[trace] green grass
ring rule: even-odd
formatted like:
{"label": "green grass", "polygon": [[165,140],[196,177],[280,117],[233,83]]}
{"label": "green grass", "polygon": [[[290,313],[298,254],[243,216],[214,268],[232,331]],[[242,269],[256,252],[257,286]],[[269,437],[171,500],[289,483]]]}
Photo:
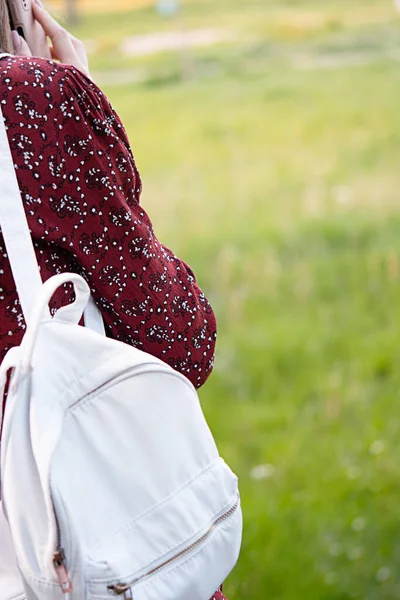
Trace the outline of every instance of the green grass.
{"label": "green grass", "polygon": [[[400,139],[400,72],[396,56],[400,35],[400,26],[390,2],[384,0],[346,1],[195,0],[188,2],[178,24],[161,18],[149,8],[122,15],[99,16],[81,24],[76,33],[87,39],[99,38],[99,50],[93,58],[94,72],[125,122],[144,182],[143,203],[152,218],[158,237],[192,265],[218,316],[219,336],[215,371],[201,393],[204,408],[223,455],[240,476],[245,522],[242,555],[225,588],[230,600],[394,600],[400,598],[400,472],[398,442],[400,434],[400,203],[399,191]],[[236,40],[213,47],[141,58],[119,58],[118,36],[173,29],[223,26],[236,32]],[[112,85],[111,70],[139,74],[137,84]],[[259,465],[274,465],[257,471]]]}

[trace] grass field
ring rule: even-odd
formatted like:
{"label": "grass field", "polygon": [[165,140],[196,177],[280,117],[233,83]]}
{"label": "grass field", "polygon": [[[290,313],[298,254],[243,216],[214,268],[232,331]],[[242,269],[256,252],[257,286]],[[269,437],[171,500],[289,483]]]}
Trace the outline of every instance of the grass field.
{"label": "grass field", "polygon": [[[398,600],[400,596],[400,411],[400,21],[389,0],[355,0],[195,0],[187,2],[176,20],[159,17],[152,6],[84,18],[75,32],[97,48],[91,56],[94,77],[99,81],[125,122],[144,182],[143,204],[152,217],[158,237],[192,265],[218,316],[219,338],[215,371],[200,396],[223,455],[240,476],[245,522],[243,548],[239,564],[225,585],[229,600]],[[159,53],[145,57],[121,56],[118,43],[125,36],[164,31],[188,31],[200,28],[223,28],[231,33],[231,41],[196,49]]]}

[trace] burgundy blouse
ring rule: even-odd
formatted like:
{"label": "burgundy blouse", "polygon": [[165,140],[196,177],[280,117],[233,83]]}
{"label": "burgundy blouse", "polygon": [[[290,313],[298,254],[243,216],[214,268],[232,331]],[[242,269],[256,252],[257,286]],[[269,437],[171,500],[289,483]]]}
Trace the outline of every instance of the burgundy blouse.
{"label": "burgundy blouse", "polygon": [[[214,314],[189,267],[157,240],[148,216],[140,205],[141,183],[126,133],[119,118],[104,95],[93,82],[73,67],[42,59],[4,56],[0,60],[0,99],[17,176],[43,279],[60,272],[71,271],[79,273],[85,278],[103,315],[108,335],[152,354],[187,376],[197,388],[204,383],[213,368],[216,327]],[[0,234],[0,361],[11,347],[20,343],[25,327],[3,240]],[[54,308],[72,301],[71,288],[67,287],[54,300]],[[217,591],[214,600],[224,600],[223,592]]]}

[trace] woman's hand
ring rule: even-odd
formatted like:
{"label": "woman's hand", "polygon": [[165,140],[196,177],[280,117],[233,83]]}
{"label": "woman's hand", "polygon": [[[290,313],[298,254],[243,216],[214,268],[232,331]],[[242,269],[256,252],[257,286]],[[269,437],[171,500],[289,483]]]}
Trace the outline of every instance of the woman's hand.
{"label": "woman's hand", "polygon": [[46,34],[51,40],[52,46],[50,47],[52,58],[66,64],[70,64],[76,67],[85,74],[89,75],[88,59],[83,42],[78,39],[71,34],[64,28],[35,0],[33,3],[33,13],[34,17],[42,27]]}
{"label": "woman's hand", "polygon": [[[89,76],[89,69],[87,56],[83,42],[78,39],[71,34],[64,28],[46,11],[38,0],[34,0],[32,6],[34,19],[40,24],[51,43],[50,50],[52,58],[65,64],[69,64],[74,66],[84,73]],[[32,56],[31,52],[27,43],[16,31],[12,31],[12,37],[13,43],[16,54],[22,56]]]}

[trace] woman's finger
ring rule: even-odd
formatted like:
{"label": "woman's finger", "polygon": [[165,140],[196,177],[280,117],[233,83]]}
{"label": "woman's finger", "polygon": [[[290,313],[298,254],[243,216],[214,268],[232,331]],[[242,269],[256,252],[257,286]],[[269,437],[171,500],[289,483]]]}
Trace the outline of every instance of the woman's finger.
{"label": "woman's finger", "polygon": [[28,45],[24,38],[18,34],[17,30],[11,30],[11,34],[14,51],[17,56],[23,56],[28,57],[33,56]]}
{"label": "woman's finger", "polygon": [[42,26],[47,36],[51,39],[61,31],[68,35],[68,33],[48,12],[41,6],[35,1],[32,4],[33,13],[35,18]]}
{"label": "woman's finger", "polygon": [[71,36],[71,40],[74,47],[79,57],[82,62],[86,67],[87,71],[89,66],[88,63],[88,59],[85,47],[83,42],[77,38],[72,35]]}
{"label": "woman's finger", "polygon": [[76,53],[69,34],[55,19],[49,15],[46,10],[40,7],[37,3],[33,3],[33,13],[35,18],[43,28],[46,34],[51,40],[53,48],[53,53],[61,62],[75,64],[77,58]]}
{"label": "woman's finger", "polygon": [[52,56],[56,59],[60,60],[62,63],[71,64],[88,74],[88,65],[86,53],[82,42],[76,39],[75,43],[72,35],[65,29],[44,9],[36,2],[32,4],[34,17],[42,27],[52,43]]}

